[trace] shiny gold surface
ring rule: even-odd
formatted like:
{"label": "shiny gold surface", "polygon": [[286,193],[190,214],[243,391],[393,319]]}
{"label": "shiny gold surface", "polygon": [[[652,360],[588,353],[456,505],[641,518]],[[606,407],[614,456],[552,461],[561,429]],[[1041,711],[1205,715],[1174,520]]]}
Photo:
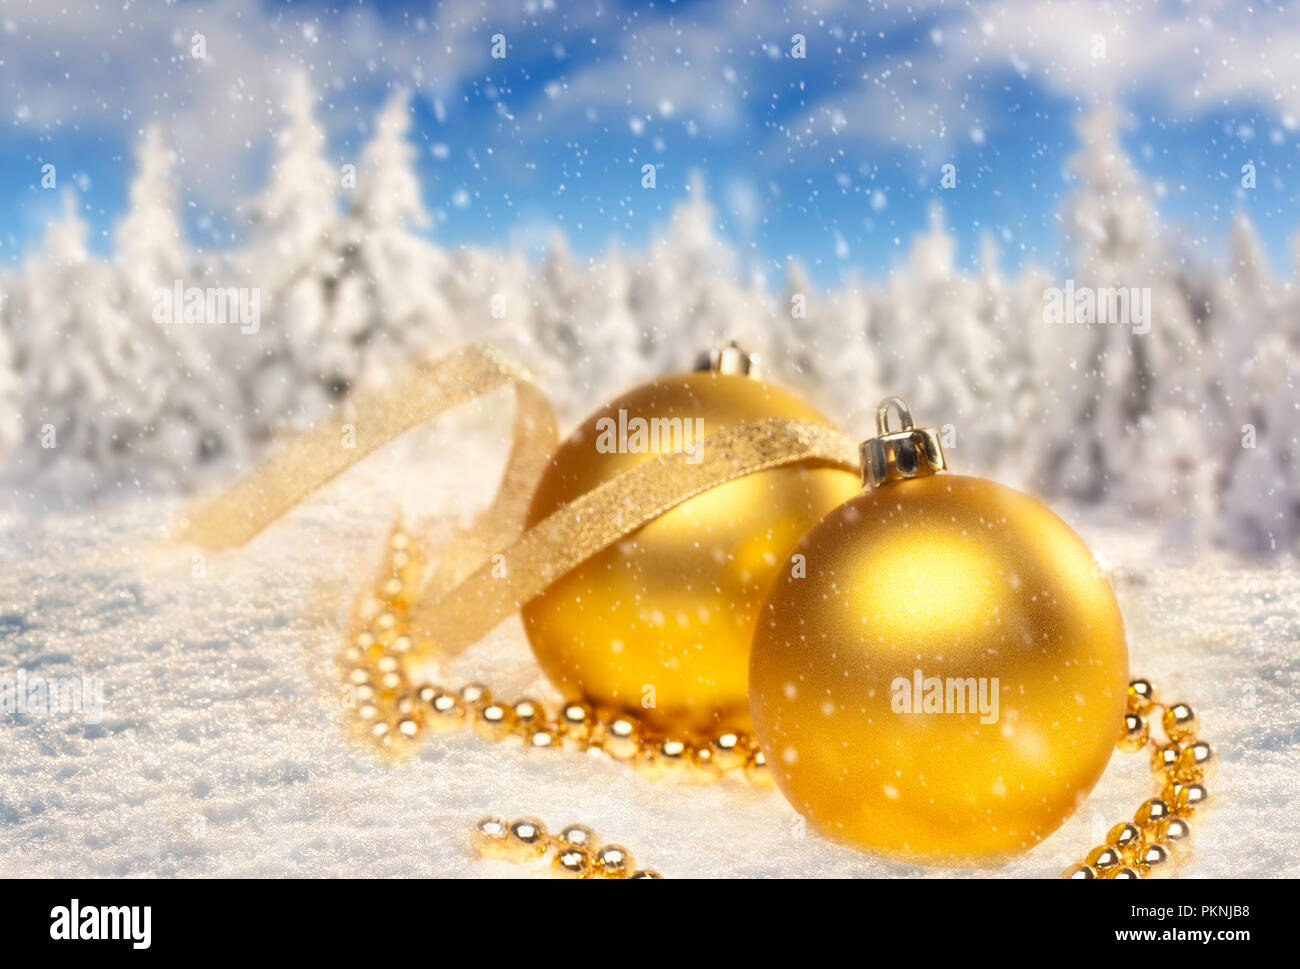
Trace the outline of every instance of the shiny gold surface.
{"label": "shiny gold surface", "polygon": [[[755,617],[775,573],[788,569],[788,552],[813,522],[857,491],[857,476],[840,468],[798,465],[767,470],[732,481],[683,502],[571,571],[522,608],[527,632],[538,661],[560,688],[604,708],[633,712],[651,727],[689,734],[723,728],[748,729],[747,665]],[[825,418],[790,393],[749,377],[704,372],[661,379],[632,391],[589,416],[560,448],[540,480],[527,520],[530,527],[575,498],[661,452],[599,453],[597,422],[605,417],[699,419],[704,437],[755,419],[787,417],[827,423]]]}
{"label": "shiny gold surface", "polygon": [[[753,723],[771,772],[793,806],[829,836],[875,852],[933,864],[991,860],[1027,849],[1045,837],[1072,813],[1102,774],[1123,723],[1127,692],[1127,655],[1122,620],[1112,592],[1082,541],[1047,508],[1025,495],[981,479],[939,473],[864,492],[829,515],[793,550],[807,559],[807,579],[785,578],[775,584],[756,632],[750,670]],[[911,679],[918,668],[925,678],[998,678],[998,719],[985,725],[978,712],[894,713],[891,688],[897,678]]]}

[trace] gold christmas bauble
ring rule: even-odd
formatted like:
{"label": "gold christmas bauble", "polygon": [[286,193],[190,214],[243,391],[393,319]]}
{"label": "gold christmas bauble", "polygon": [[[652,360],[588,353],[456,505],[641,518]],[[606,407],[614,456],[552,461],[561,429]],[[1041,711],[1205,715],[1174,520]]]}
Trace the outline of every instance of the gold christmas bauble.
{"label": "gold christmas bauble", "polygon": [[[545,673],[570,697],[581,697],[606,710],[633,713],[651,728],[685,738],[722,729],[749,730],[748,659],[757,613],[777,571],[785,568],[790,549],[815,521],[858,490],[857,476],[838,468],[795,464],[750,475],[691,498],[563,576],[521,610],[530,644]],[[775,416],[827,422],[816,410],[791,393],[742,372],[731,357],[732,365],[655,380],[609,403],[584,420],[558,450],[539,483],[530,507],[529,526],[596,486],[665,450],[686,449],[694,441],[742,423]],[[637,436],[638,421],[677,420],[684,436],[677,448],[666,434]]]}
{"label": "gold christmas bauble", "polygon": [[898,401],[904,430],[889,433],[883,405],[876,438],[863,445],[866,489],[819,521],[792,552],[805,562],[806,574],[785,569],[770,593],[757,627],[749,671],[754,729],[776,782],[796,810],[831,838],[880,854],[932,864],[984,863],[1028,849],[1055,829],[1076,809],[1101,775],[1116,744],[1125,709],[1128,656],[1121,616],[1113,592],[1081,539],[1044,505],[1023,494],[983,479],[946,474],[935,432],[915,428]]}

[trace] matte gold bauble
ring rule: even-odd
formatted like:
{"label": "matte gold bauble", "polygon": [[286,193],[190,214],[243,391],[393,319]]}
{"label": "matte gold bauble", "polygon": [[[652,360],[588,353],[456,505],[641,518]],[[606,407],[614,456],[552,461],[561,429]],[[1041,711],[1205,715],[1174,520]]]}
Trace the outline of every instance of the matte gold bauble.
{"label": "matte gold bauble", "polygon": [[[776,573],[788,567],[788,552],[813,523],[858,490],[857,476],[838,468],[796,464],[750,475],[691,498],[563,576],[521,610],[532,649],[547,675],[570,696],[584,698],[599,708],[633,713],[650,727],[684,738],[721,729],[749,730],[748,659],[757,614]],[[589,490],[661,452],[659,445],[673,443],[662,436],[641,442],[635,438],[636,420],[675,419],[703,438],[738,424],[776,416],[829,422],[797,396],[748,375],[746,367],[715,365],[715,369],[660,379],[629,392],[590,415],[560,447],[538,486],[530,508],[529,527]],[[626,447],[610,449],[609,427],[628,429]]]}
{"label": "matte gold bauble", "polygon": [[751,659],[751,706],[756,734],[775,780],[792,805],[826,835],[873,852],[925,863],[981,863],[1028,849],[1055,829],[1076,809],[1104,771],[1124,719],[1128,657],[1121,616],[1111,589],[1082,540],[1045,506],[1023,494],[986,480],[947,474],[934,431],[914,429],[902,403],[894,400],[903,418],[903,431],[889,433],[883,405],[876,437],[863,446],[867,489],[826,516],[792,551],[806,561],[806,577],[786,576],[775,583],[758,624]]}

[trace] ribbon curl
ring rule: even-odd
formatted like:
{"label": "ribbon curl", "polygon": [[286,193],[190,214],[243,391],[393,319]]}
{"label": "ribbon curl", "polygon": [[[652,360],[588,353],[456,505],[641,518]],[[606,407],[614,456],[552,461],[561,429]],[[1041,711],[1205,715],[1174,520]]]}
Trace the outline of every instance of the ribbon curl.
{"label": "ribbon curl", "polygon": [[[788,418],[771,418],[743,424],[705,437],[695,464],[683,453],[664,454],[644,462],[599,485],[526,530],[530,497],[557,444],[555,413],[545,395],[526,372],[490,348],[471,345],[430,363],[419,364],[385,388],[355,393],[345,408],[293,439],[283,449],[224,493],[191,508],[179,523],[178,538],[211,548],[239,547],[340,473],[403,433],[473,399],[509,384],[516,396],[512,446],[497,494],[489,506],[442,548],[436,570],[422,585],[412,610],[411,628],[420,637],[413,652],[449,659],[467,648],[565,573],[688,499],[743,476],[782,466],[807,462],[858,470],[857,442],[827,424]],[[355,447],[344,448],[341,443],[346,425],[355,428]]]}

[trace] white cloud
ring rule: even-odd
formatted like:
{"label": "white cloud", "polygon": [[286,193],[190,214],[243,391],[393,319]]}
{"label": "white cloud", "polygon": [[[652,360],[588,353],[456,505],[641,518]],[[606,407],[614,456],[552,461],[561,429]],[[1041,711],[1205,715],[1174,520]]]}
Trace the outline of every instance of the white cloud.
{"label": "white cloud", "polygon": [[[254,0],[218,0],[206,5],[107,3],[58,6],[35,0],[0,0],[0,85],[10,124],[54,136],[73,130],[124,135],[130,140],[150,122],[160,121],[181,158],[180,173],[186,188],[208,201],[225,202],[264,175],[251,170],[252,149],[265,144],[275,126],[284,86],[293,72],[306,68],[329,110],[320,112],[335,132],[363,129],[372,121],[375,89],[402,83],[445,105],[466,79],[489,70],[491,35],[499,30],[516,39],[558,15],[551,3],[534,4],[488,19],[485,4],[464,0],[431,4],[428,14],[394,22],[361,7],[340,15],[299,8],[270,8]],[[205,57],[192,57],[192,45],[201,33]],[[567,22],[583,21],[569,13]]]}
{"label": "white cloud", "polygon": [[1245,5],[1227,0],[1186,0],[1174,3],[1098,3],[1085,0],[1045,3],[1040,0],[1000,0],[976,8],[977,29],[964,31],[948,48],[957,55],[953,65],[958,70],[1017,65],[1038,82],[1062,94],[1091,103],[1121,100],[1136,94],[1192,115],[1221,104],[1252,102],[1280,111],[1300,111],[1300,19],[1292,9]]}
{"label": "white cloud", "polygon": [[[133,136],[151,121],[161,121],[177,146],[185,186],[205,200],[227,200],[261,181],[255,153],[275,127],[281,80],[305,64],[330,109],[321,113],[337,134],[369,125],[377,88],[402,82],[454,113],[464,83],[498,72],[489,55],[492,34],[505,33],[512,59],[532,47],[563,48],[567,76],[527,95],[526,110],[512,111],[509,89],[496,92],[503,116],[523,118],[524,137],[573,124],[625,124],[651,116],[709,134],[735,131],[750,111],[763,110],[774,92],[767,78],[773,51],[784,57],[793,33],[807,34],[810,75],[839,56],[837,87],[803,107],[787,109],[799,97],[784,97],[770,115],[781,128],[769,158],[822,137],[845,143],[906,145],[933,153],[975,131],[998,134],[997,77],[1012,71],[1080,103],[1129,99],[1136,95],[1191,115],[1226,102],[1252,102],[1289,119],[1300,115],[1300,19],[1286,8],[1245,7],[1227,0],[1114,4],[1077,0],[997,0],[960,7],[919,0],[905,7],[873,7],[846,0],[796,5],[775,0],[653,11],[615,11],[599,2],[561,5],[545,0],[517,5],[449,0],[399,20],[360,7],[342,14],[297,7],[270,7],[254,0],[216,0],[204,6],[105,2],[64,7],[35,0],[0,0],[0,90],[9,124],[53,136],[71,130]],[[189,56],[194,33],[204,34],[206,59]],[[916,31],[916,44],[899,51],[900,30]],[[1096,56],[1096,37],[1104,38],[1104,57]]]}

